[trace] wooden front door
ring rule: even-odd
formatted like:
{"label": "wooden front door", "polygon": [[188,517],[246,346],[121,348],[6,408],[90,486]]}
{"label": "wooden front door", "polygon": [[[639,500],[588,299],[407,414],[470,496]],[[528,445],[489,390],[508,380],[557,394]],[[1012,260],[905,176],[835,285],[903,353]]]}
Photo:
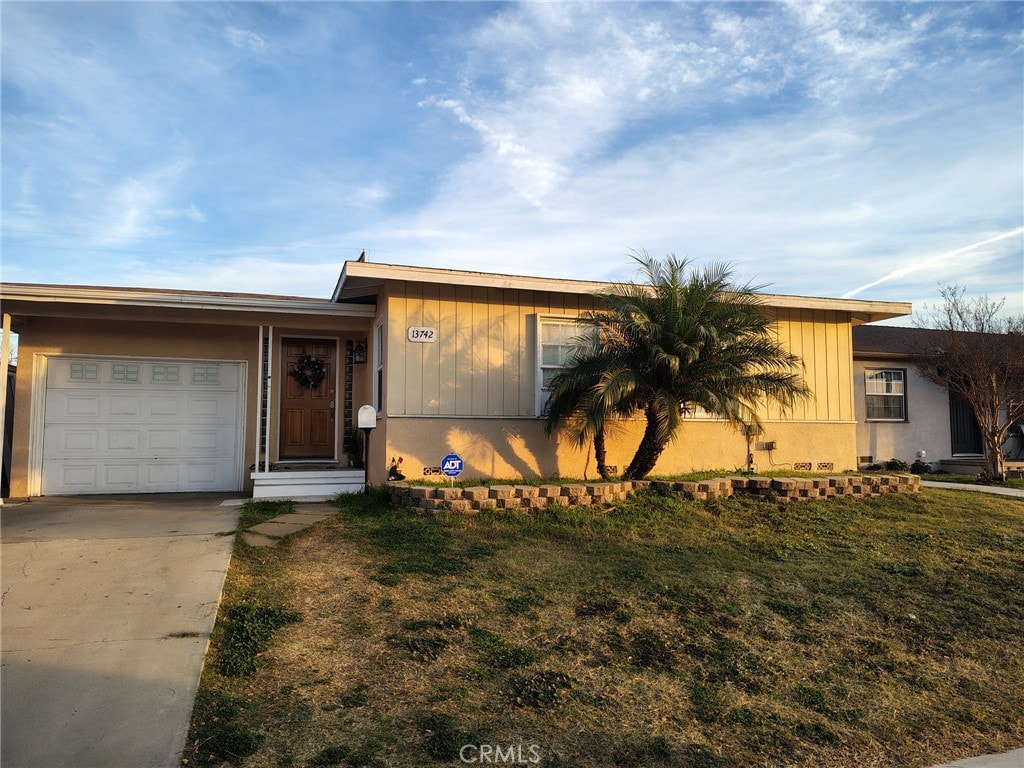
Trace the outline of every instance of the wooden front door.
{"label": "wooden front door", "polygon": [[[279,455],[281,459],[335,459],[337,362],[336,342],[332,340],[284,338],[283,343],[283,380],[281,386],[281,423]],[[317,371],[320,365],[322,361],[323,376],[320,382],[309,381],[308,373]],[[295,374],[300,367],[307,375],[306,381]]]}
{"label": "wooden front door", "polygon": [[963,398],[951,391],[949,397],[950,405],[951,445],[953,454],[983,454],[983,449],[981,432],[971,407]]}

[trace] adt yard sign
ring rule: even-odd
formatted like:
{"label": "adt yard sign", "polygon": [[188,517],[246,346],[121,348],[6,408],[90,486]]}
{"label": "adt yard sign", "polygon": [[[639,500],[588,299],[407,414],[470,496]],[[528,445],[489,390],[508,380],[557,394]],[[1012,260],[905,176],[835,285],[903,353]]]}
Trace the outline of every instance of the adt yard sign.
{"label": "adt yard sign", "polygon": [[458,454],[452,453],[448,453],[441,461],[441,473],[450,478],[456,478],[463,470],[463,459]]}

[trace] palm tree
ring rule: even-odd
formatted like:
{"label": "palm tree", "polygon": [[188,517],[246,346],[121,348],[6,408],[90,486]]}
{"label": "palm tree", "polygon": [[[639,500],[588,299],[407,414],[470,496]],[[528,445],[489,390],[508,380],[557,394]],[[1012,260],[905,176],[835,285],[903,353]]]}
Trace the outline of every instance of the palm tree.
{"label": "palm tree", "polygon": [[698,409],[736,425],[762,426],[756,410],[767,400],[788,407],[811,394],[796,370],[802,363],[773,337],[770,319],[753,285],[734,286],[730,266],[718,263],[695,271],[687,260],[670,256],[661,262],[642,253],[635,256],[646,282],[622,284],[600,297],[603,308],[581,314],[578,321],[584,329],[566,368],[553,379],[546,414],[549,433],[563,425],[575,444],[582,447],[591,438],[603,445],[605,429],[641,412],[647,422],[638,448],[623,477],[641,479],[652,470],[669,442],[678,435],[684,416]]}
{"label": "palm tree", "polygon": [[575,447],[583,448],[592,438],[598,473],[603,479],[609,479],[610,475],[606,461],[605,438],[608,412],[603,402],[597,395],[602,374],[605,366],[600,350],[595,348],[593,334],[588,334],[575,338],[576,347],[568,359],[569,366],[552,378],[548,388],[550,395],[545,410],[547,434],[551,435],[561,428]]}

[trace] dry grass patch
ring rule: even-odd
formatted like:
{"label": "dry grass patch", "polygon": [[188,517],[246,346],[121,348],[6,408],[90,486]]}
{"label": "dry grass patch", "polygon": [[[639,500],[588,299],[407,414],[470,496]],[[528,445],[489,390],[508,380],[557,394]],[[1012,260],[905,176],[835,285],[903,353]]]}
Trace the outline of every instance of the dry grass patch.
{"label": "dry grass patch", "polygon": [[784,508],[754,500],[726,500],[705,504],[644,495],[612,509],[566,509],[543,514],[417,517],[384,506],[380,497],[345,497],[339,515],[270,550],[238,549],[229,579],[224,606],[257,600],[295,612],[302,620],[277,629],[253,676],[228,678],[207,666],[186,755],[190,765],[289,766],[389,766],[458,765],[462,746],[500,745],[503,756],[547,766],[923,766],[971,754],[1011,749],[1024,742],[1024,585],[1024,504],[1005,499],[931,490],[918,496],[803,504]]}

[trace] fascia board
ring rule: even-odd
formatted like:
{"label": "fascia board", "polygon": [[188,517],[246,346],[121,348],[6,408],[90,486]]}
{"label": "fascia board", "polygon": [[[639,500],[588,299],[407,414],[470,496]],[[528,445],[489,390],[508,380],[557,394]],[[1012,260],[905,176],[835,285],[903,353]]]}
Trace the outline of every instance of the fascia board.
{"label": "fascia board", "polygon": [[[356,281],[378,285],[386,281],[404,281],[424,283],[434,283],[549,292],[555,293],[591,295],[609,291],[621,283],[515,276],[466,271],[349,261],[345,263],[334,294],[334,301],[342,296],[348,282]],[[760,293],[760,297],[767,306],[777,308],[810,309],[850,312],[855,322],[872,322],[910,315],[913,309],[910,302],[885,302],[769,294]]]}
{"label": "fascia board", "polygon": [[4,301],[18,301],[36,303],[55,303],[168,308],[183,308],[197,310],[219,310],[355,317],[374,317],[376,308],[371,305],[342,305],[320,300],[294,298],[223,294],[218,295],[163,292],[152,292],[134,289],[100,288],[85,286],[62,286],[15,284],[2,284],[0,290]]}

